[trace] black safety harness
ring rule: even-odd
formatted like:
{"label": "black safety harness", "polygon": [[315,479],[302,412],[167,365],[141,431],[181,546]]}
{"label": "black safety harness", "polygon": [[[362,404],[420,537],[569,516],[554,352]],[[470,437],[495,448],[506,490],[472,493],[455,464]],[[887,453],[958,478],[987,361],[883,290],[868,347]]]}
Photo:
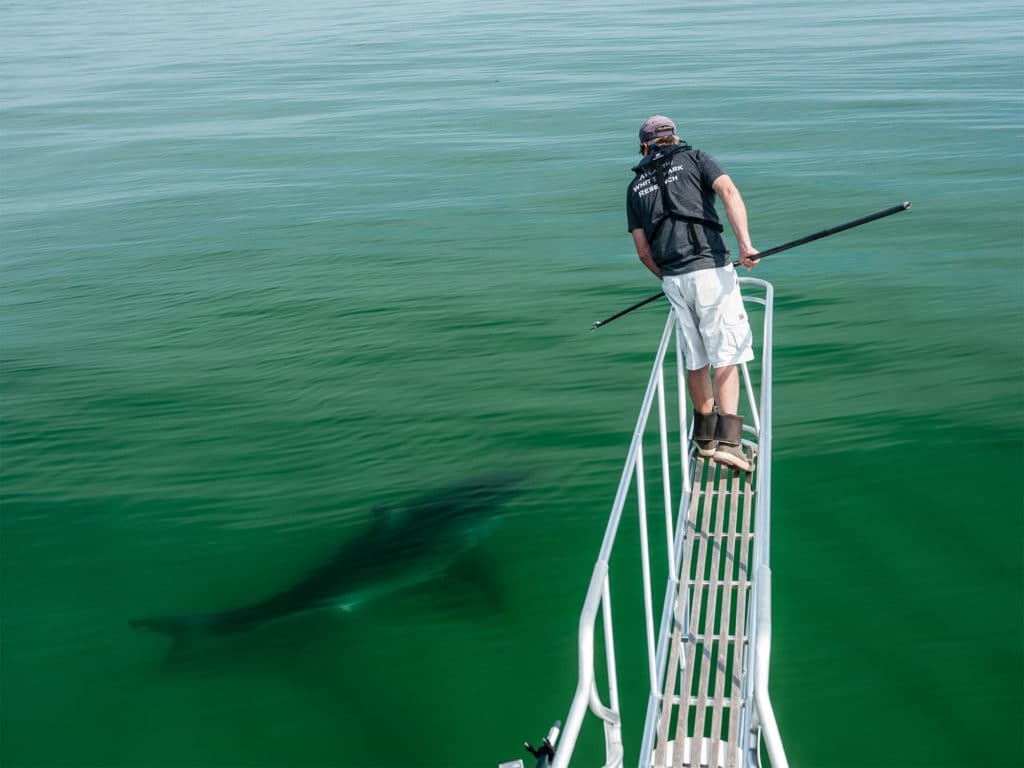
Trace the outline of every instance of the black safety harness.
{"label": "black safety harness", "polygon": [[[665,168],[672,162],[672,158],[678,153],[691,151],[689,145],[684,145],[675,152],[667,153],[663,156],[652,161],[649,166],[653,172],[661,194],[663,213],[653,223],[649,240],[653,243],[664,223],[669,220],[685,222],[687,224],[689,239],[699,251],[707,244],[705,240],[699,236],[695,225],[701,225],[721,233],[725,230],[719,222],[685,214],[677,209],[675,203],[669,194],[665,173]],[[636,170],[638,175],[648,170],[641,165]]]}

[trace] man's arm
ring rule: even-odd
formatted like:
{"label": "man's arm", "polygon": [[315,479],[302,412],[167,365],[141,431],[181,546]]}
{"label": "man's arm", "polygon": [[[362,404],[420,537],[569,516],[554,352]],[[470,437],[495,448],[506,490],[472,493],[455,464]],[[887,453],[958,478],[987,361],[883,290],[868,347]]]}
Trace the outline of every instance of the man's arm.
{"label": "man's arm", "polygon": [[650,246],[643,229],[639,228],[631,230],[631,232],[637,253],[642,263],[660,280],[662,279],[662,274],[660,269],[653,258]]}
{"label": "man's arm", "polygon": [[748,228],[746,208],[738,189],[727,174],[721,174],[713,183],[713,188],[715,192],[723,202],[730,225],[736,237],[739,250],[739,259],[742,264],[749,269],[756,265],[759,260],[752,258],[759,252],[751,244]]}

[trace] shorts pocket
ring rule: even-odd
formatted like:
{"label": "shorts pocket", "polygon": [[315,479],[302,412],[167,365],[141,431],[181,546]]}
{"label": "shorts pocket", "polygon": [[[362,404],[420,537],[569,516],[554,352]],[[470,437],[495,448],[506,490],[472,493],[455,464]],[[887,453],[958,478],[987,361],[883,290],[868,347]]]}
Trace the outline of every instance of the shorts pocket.
{"label": "shorts pocket", "polygon": [[728,300],[721,317],[723,333],[726,338],[735,348],[739,348],[748,343],[751,333],[749,322],[742,300],[738,294],[733,294]]}

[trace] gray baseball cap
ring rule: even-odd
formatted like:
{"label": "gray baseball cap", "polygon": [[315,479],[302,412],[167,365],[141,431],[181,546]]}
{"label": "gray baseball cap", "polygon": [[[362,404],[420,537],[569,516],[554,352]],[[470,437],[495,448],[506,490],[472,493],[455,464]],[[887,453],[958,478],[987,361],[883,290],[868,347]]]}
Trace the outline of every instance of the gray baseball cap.
{"label": "gray baseball cap", "polygon": [[658,138],[666,136],[671,136],[676,134],[676,127],[673,121],[669,118],[662,115],[653,115],[645,120],[640,129],[639,136],[641,143],[648,143]]}

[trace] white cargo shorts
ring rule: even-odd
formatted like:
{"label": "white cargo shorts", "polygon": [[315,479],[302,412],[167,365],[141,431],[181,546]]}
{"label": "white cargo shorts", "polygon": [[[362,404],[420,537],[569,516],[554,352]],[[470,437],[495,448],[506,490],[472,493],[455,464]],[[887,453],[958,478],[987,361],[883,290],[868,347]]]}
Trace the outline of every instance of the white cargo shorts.
{"label": "white cargo shorts", "polygon": [[752,333],[744,306],[735,269],[729,264],[724,267],[698,270],[680,275],[664,276],[661,287],[673,306],[682,332],[682,344],[687,370],[697,370],[709,364],[714,368],[742,363],[753,359]]}

